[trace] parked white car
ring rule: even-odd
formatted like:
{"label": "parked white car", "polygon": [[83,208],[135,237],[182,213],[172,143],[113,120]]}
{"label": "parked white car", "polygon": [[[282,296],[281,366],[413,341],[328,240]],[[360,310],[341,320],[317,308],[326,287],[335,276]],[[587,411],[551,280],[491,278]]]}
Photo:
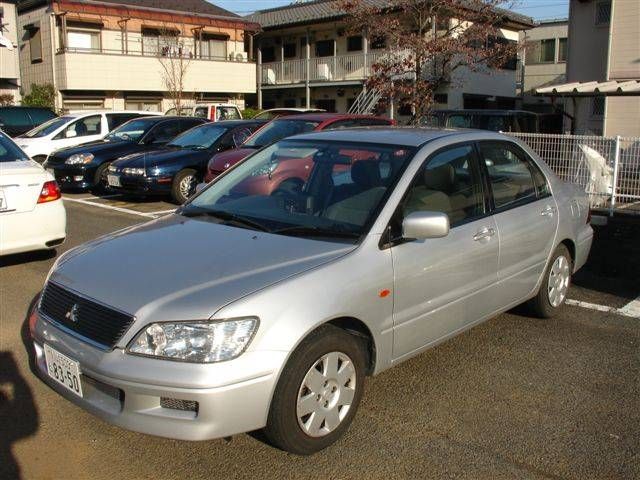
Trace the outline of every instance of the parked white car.
{"label": "parked white car", "polygon": [[[211,121],[239,120],[243,118],[239,109],[235,104],[221,103],[199,103],[194,105],[181,107],[180,110],[180,115],[185,116],[193,116],[201,118],[205,118]],[[166,111],[164,115],[178,115],[176,108],[172,108]]]}
{"label": "parked white car", "polygon": [[52,249],[64,242],[66,235],[66,214],[59,188],[52,175],[36,162],[32,160],[5,134],[0,133],[0,256],[27,251]]}
{"label": "parked white car", "polygon": [[157,112],[137,111],[92,111],[70,113],[53,119],[40,125],[24,134],[16,137],[16,142],[31,158],[39,163],[43,163],[47,156],[56,150],[74,146],[100,139],[113,130],[131,119],[143,116],[161,115]]}

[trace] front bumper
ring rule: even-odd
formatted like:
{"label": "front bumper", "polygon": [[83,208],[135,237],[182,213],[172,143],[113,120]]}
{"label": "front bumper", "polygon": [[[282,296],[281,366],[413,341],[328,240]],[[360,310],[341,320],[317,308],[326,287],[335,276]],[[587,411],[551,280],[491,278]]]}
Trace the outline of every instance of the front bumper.
{"label": "front bumper", "polygon": [[88,165],[71,165],[63,164],[50,165],[47,161],[43,166],[53,174],[57,182],[63,190],[86,190],[95,187],[95,177],[98,166],[90,164]]}
{"label": "front bumper", "polygon": [[117,173],[116,174],[108,172],[109,175],[119,175],[121,187],[110,186],[111,189],[118,192],[122,192],[152,195],[165,195],[170,194],[173,181],[173,174],[168,174],[160,176],[130,176]]}
{"label": "front bumper", "polygon": [[[68,400],[106,421],[124,428],[142,433],[183,440],[204,440],[224,437],[261,428],[266,425],[270,402],[280,370],[286,359],[285,352],[247,352],[234,361],[206,365],[167,361],[126,354],[120,347],[110,351],[101,351],[62,331],[38,315],[33,334],[36,365],[40,377],[52,388]],[[45,343],[80,363],[83,398],[76,396],[48,376],[43,346]],[[180,401],[186,401],[188,405],[198,404],[195,409],[188,410],[166,407],[180,405]]]}

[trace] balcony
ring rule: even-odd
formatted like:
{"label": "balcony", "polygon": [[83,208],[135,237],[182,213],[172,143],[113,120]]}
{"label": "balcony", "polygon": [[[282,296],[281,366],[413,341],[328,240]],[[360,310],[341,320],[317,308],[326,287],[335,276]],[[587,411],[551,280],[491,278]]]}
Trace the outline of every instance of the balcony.
{"label": "balcony", "polygon": [[261,65],[261,86],[271,86],[304,84],[308,80],[312,83],[339,82],[361,82],[370,76],[372,65],[376,63],[383,53],[377,52],[365,54],[340,55],[331,57],[319,57],[315,58],[266,63]]}
{"label": "balcony", "polygon": [[[55,58],[57,84],[59,89],[64,90],[153,91],[165,91],[163,63],[180,62],[179,56],[165,53],[164,55],[152,54],[144,55],[140,52],[131,52],[124,54],[118,51],[67,48],[58,52]],[[231,60],[226,58],[194,58],[185,55],[181,60],[188,63],[183,89],[188,92],[210,92],[255,93],[256,64],[247,60],[244,56],[235,57]]]}

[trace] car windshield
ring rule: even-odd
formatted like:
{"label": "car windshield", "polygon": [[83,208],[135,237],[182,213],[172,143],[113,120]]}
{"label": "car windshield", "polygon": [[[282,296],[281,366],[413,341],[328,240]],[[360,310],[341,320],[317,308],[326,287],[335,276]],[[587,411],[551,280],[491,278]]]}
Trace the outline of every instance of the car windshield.
{"label": "car windshield", "polygon": [[131,120],[125,123],[104,137],[105,140],[110,141],[125,141],[136,142],[142,138],[147,132],[150,129],[156,124],[156,121],[152,119],[134,119],[136,120]]}
{"label": "car windshield", "polygon": [[206,124],[191,129],[176,138],[167,145],[170,147],[183,148],[188,149],[203,150],[211,148],[218,139],[229,130],[229,127],[224,127],[211,124]]}
{"label": "car windshield", "polygon": [[47,136],[55,132],[59,128],[65,125],[75,119],[77,117],[69,116],[64,116],[60,117],[54,118],[42,124],[27,132],[20,137],[25,138],[38,138]]}
{"label": "car windshield", "polygon": [[0,163],[19,161],[26,161],[30,158],[8,138],[4,135],[0,133]]}
{"label": "car windshield", "polygon": [[273,143],[284,138],[314,130],[320,123],[316,121],[279,119],[273,121],[265,126],[257,132],[244,143],[242,147],[258,149]]}
{"label": "car windshield", "polygon": [[181,213],[186,216],[204,218],[235,226],[266,231],[277,234],[336,241],[356,242],[367,230],[415,152],[413,148],[365,143],[292,140],[278,142],[258,152],[221,177],[182,208]]}

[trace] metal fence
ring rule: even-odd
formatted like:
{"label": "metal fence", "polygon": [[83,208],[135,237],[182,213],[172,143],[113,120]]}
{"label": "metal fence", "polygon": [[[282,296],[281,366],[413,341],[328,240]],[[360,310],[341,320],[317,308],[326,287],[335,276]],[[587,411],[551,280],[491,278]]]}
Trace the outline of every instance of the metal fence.
{"label": "metal fence", "polygon": [[589,196],[591,207],[598,210],[607,210],[612,215],[616,210],[640,215],[640,137],[611,137],[568,135],[542,134],[510,133],[510,135],[523,141],[543,159],[562,180],[581,185]]}

